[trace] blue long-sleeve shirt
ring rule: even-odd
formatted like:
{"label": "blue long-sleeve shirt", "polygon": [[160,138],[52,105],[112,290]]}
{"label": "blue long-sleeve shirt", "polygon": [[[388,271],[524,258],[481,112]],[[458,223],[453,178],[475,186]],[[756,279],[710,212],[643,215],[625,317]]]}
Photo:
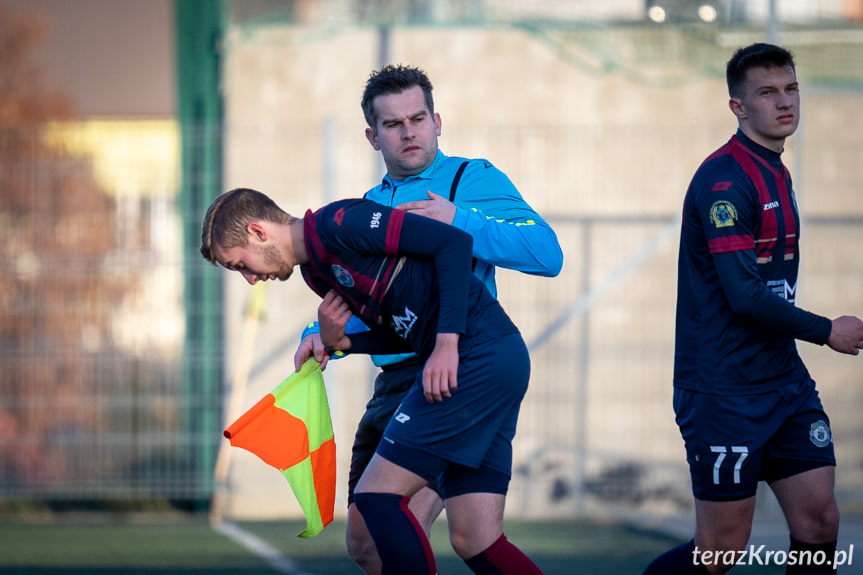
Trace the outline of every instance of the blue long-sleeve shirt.
{"label": "blue long-sleeve shirt", "polygon": [[[460,179],[454,199],[457,209],[452,225],[470,234],[473,239],[473,255],[476,260],[474,271],[492,294],[496,298],[495,266],[499,266],[533,275],[555,277],[562,268],[563,254],[555,232],[525,201],[508,177],[485,159],[471,159],[468,163]],[[364,197],[384,205],[395,206],[411,201],[428,200],[428,190],[449,199],[451,186],[455,175],[465,158],[447,156],[439,151],[434,162],[422,172],[400,181],[393,181],[387,174],[380,184],[367,192]],[[374,363],[379,366],[402,361],[406,356],[372,356]],[[348,333],[362,329],[361,322],[352,320],[348,325]],[[317,330],[316,326],[303,334]]]}

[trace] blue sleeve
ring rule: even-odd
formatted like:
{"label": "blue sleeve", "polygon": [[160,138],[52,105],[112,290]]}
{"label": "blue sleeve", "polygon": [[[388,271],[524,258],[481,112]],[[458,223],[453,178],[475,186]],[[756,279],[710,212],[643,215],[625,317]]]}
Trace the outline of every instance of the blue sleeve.
{"label": "blue sleeve", "polygon": [[754,250],[738,250],[713,255],[723,290],[730,306],[735,313],[747,317],[763,328],[770,329],[789,337],[806,341],[823,346],[829,338],[832,328],[832,323],[829,319],[796,307],[791,303],[771,292],[757,274]]}
{"label": "blue sleeve", "polygon": [[[345,333],[348,335],[356,334],[368,331],[369,329],[362,321],[355,316],[351,316],[348,321],[345,328]],[[320,333],[319,323],[316,321],[308,323],[301,335],[300,339],[301,341],[310,334],[316,333]],[[331,359],[339,359],[349,354],[351,352],[335,351],[330,353]]]}
{"label": "blue sleeve", "polygon": [[554,231],[527,203],[506,175],[485,160],[474,160],[469,163],[457,188],[455,200],[457,211],[453,222],[454,226],[469,233],[474,239],[473,256],[487,263],[533,275],[553,277],[559,274],[563,261],[562,249]]}
{"label": "blue sleeve", "polygon": [[391,330],[375,326],[377,327],[358,333],[350,334],[351,348],[350,353],[373,354],[392,354],[398,352],[411,352],[410,347],[405,340],[398,336]]}

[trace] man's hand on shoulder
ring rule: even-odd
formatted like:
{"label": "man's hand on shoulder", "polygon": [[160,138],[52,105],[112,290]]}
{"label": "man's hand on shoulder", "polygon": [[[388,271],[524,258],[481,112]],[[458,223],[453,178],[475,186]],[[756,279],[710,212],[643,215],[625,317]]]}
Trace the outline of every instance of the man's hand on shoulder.
{"label": "man's hand on shoulder", "polygon": [[456,206],[444,197],[427,190],[428,200],[418,200],[399,204],[396,208],[416,214],[447,224],[451,225],[454,220],[456,210]]}

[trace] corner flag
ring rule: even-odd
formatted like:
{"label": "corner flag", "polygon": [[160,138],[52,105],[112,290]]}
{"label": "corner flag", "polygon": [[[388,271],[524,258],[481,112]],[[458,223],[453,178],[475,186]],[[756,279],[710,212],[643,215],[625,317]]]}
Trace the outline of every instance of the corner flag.
{"label": "corner flag", "polygon": [[298,372],[294,373],[247,411],[223,432],[231,444],[254,453],[266,463],[280,470],[288,481],[306,517],[306,527],[299,537],[312,538],[333,520],[336,473],[334,437],[325,386],[319,364],[311,357]]}

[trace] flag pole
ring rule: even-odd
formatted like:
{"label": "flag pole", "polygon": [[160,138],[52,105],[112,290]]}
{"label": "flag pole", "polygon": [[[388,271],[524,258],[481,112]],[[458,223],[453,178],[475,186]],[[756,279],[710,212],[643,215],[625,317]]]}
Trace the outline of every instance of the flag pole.
{"label": "flag pole", "polygon": [[[242,337],[242,344],[225,409],[224,429],[241,415],[243,402],[248,381],[257,329],[265,313],[266,293],[265,283],[261,282],[253,286],[243,324]],[[228,495],[228,478],[230,467],[231,454],[230,443],[223,438],[220,442],[214,472],[214,489],[210,509],[210,523],[221,523],[224,513],[225,501]]]}

